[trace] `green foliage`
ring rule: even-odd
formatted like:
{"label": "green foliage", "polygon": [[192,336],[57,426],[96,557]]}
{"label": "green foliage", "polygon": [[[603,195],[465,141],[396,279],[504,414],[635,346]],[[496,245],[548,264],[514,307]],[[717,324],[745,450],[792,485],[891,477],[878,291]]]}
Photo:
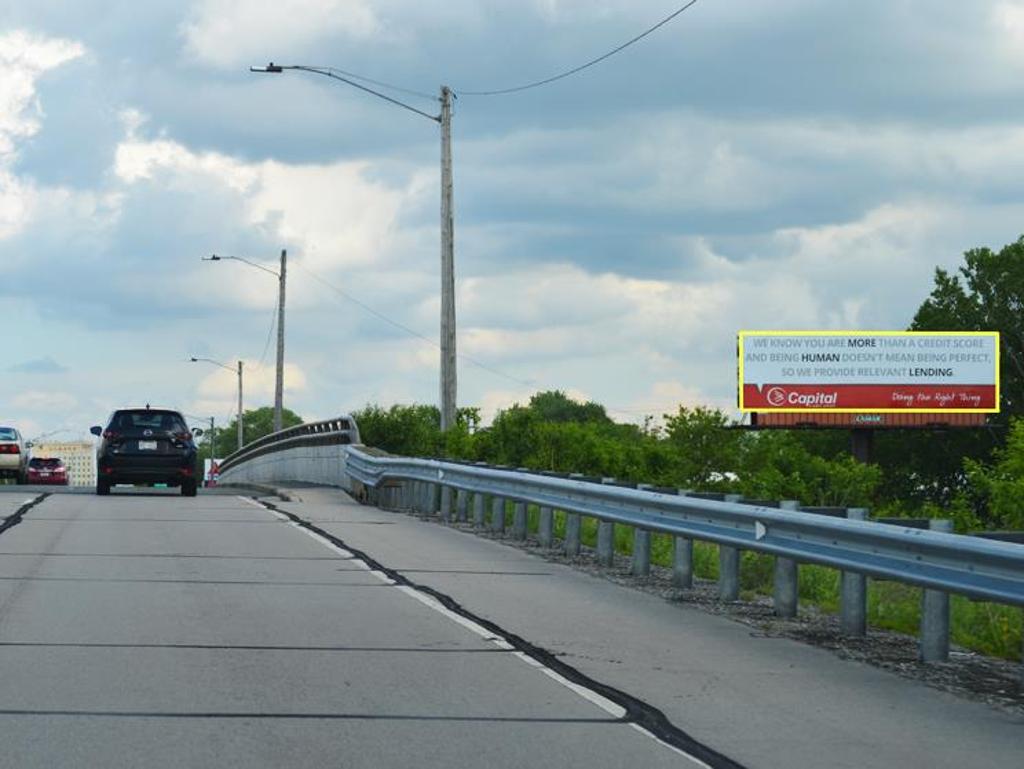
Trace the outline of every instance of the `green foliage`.
{"label": "green foliage", "polygon": [[986,247],[969,250],[964,255],[965,263],[955,275],[937,268],[933,292],[916,313],[911,328],[917,330],[999,331],[1001,345],[1002,411],[1003,419],[1024,413],[1024,298],[1024,235],[1015,242],[1007,245],[997,253]]}
{"label": "green foliage", "polygon": [[1024,418],[1017,418],[1012,421],[1005,446],[994,453],[994,463],[990,466],[968,458],[965,462],[966,472],[973,492],[984,501],[988,511],[988,523],[995,528],[1024,529]]}
{"label": "green foliage", "polygon": [[[243,411],[243,438],[246,445],[273,432],[273,422],[274,408],[269,406]],[[223,458],[237,450],[237,417],[223,427],[215,427],[213,439],[217,457]],[[283,429],[303,424],[303,418],[289,409],[282,408],[282,423]],[[200,456],[205,459],[209,454],[208,446],[209,442],[208,437],[204,435],[200,448]]]}
{"label": "green foliage", "polygon": [[742,447],[736,488],[746,496],[760,499],[781,500],[785,499],[798,500],[804,505],[853,507],[870,506],[881,478],[878,466],[861,464],[849,456],[839,456],[830,459],[810,452],[791,431],[763,431],[748,436]]}
{"label": "green foliage", "polygon": [[681,406],[674,415],[665,415],[665,440],[669,454],[668,467],[676,485],[693,490],[707,491],[727,489],[730,485],[729,476],[738,470],[742,448],[745,436],[742,432],[728,429],[731,420],[720,410],[697,406],[691,409]]}

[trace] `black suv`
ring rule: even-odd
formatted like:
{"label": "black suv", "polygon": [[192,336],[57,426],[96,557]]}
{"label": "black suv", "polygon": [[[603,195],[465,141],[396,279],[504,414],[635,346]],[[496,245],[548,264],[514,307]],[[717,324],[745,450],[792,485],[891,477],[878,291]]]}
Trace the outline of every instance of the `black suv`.
{"label": "black suv", "polygon": [[183,416],[177,411],[147,407],[140,409],[120,409],[111,414],[105,429],[99,426],[91,427],[91,433],[103,437],[98,448],[96,493],[102,495],[109,494],[111,486],[118,483],[141,485],[165,484],[169,486],[180,486],[182,496],[195,496],[197,492],[196,459],[198,453],[192,436],[203,434],[198,428],[190,432]]}

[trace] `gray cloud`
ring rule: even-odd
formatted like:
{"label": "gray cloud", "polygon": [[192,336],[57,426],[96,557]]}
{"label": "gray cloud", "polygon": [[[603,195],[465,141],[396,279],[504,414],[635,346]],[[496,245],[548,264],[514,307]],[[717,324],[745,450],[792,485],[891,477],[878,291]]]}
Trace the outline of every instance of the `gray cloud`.
{"label": "gray cloud", "polygon": [[40,358],[26,361],[7,368],[9,372],[27,374],[62,374],[68,372],[69,368],[55,361],[52,357],[47,356]]}

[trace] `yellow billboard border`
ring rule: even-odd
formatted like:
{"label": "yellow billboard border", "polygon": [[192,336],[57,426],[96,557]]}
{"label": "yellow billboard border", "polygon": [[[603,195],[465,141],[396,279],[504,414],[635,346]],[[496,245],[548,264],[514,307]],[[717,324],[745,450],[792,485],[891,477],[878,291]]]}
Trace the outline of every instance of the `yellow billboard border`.
{"label": "yellow billboard border", "polygon": [[[778,330],[772,331],[742,330],[737,333],[738,380],[738,398],[739,410],[744,413],[794,413],[798,414],[817,413],[860,413],[883,414],[891,413],[924,414],[999,413],[1001,388],[1000,375],[1000,331],[910,331],[832,330],[822,331]],[[981,336],[995,338],[995,408],[955,409],[866,409],[814,408],[746,408],[744,404],[744,342],[747,335],[768,336],[889,336],[925,337],[944,336]]]}

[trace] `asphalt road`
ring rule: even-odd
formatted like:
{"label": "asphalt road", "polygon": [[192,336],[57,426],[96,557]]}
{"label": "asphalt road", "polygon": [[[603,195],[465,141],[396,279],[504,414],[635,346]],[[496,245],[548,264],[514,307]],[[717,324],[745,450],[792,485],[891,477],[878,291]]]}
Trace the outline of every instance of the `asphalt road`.
{"label": "asphalt road", "polygon": [[[116,493],[109,497],[55,492],[0,535],[0,764],[5,767],[394,767],[684,767],[698,764],[625,720],[615,704],[566,681],[425,595],[400,584],[250,500],[219,492],[186,500],[172,492]],[[0,493],[0,517],[9,517],[32,492],[23,488]],[[387,527],[364,518],[346,525],[369,532]]]}
{"label": "asphalt road", "polygon": [[1021,767],[1024,754],[1024,720],[786,639],[759,637],[746,626],[610,582],[496,542],[416,518],[359,506],[335,489],[297,489],[291,503],[269,498],[262,504],[225,490],[188,500],[169,491],[95,496],[60,489],[16,519],[10,517],[40,490],[6,487],[0,497],[0,605],[0,767],[523,767],[692,767],[696,754],[716,769],[739,766],[760,768]]}

